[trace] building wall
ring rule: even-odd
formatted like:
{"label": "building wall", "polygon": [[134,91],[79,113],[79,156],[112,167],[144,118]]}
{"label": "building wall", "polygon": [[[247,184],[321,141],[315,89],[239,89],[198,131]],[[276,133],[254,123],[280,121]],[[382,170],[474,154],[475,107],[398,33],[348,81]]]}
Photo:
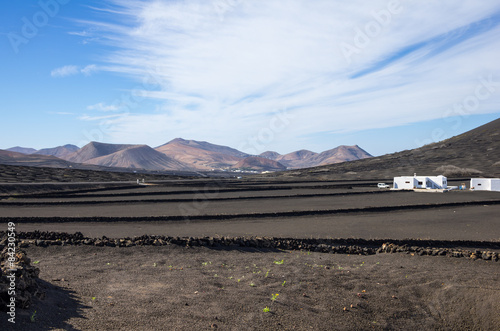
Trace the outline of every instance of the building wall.
{"label": "building wall", "polygon": [[471,189],[477,190],[498,191],[500,192],[500,179],[496,178],[472,178],[471,181]]}
{"label": "building wall", "polygon": [[491,190],[491,180],[487,178],[472,178],[471,180],[470,187],[471,189],[478,190]]}
{"label": "building wall", "polygon": [[491,182],[491,190],[494,191],[499,191],[500,193],[500,179],[492,179]]}
{"label": "building wall", "polygon": [[427,188],[432,189],[440,189],[447,188],[447,178],[443,176],[413,176],[411,177],[394,177],[393,188],[396,189],[410,189],[419,188],[423,189]]}
{"label": "building wall", "polygon": [[393,188],[396,189],[413,189],[415,184],[415,178],[413,177],[394,177]]}

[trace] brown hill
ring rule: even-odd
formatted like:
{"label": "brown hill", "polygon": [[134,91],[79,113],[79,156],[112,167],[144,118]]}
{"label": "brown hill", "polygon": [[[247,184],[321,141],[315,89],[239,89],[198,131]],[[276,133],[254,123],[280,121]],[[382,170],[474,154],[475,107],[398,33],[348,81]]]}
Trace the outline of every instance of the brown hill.
{"label": "brown hill", "polygon": [[52,156],[33,154],[29,154],[29,155],[16,152],[8,151],[4,150],[0,150],[0,164],[9,165],[18,165],[38,167],[47,167],[64,168],[68,168],[72,165],[71,163]]}
{"label": "brown hill", "polygon": [[309,160],[315,156],[319,154],[308,150],[300,150],[294,152],[279,156],[275,160],[279,162],[289,168],[299,168],[311,166]]}
{"label": "brown hill", "polygon": [[288,176],[319,176],[325,179],[346,178],[381,178],[390,179],[395,176],[410,175],[417,173],[424,175],[437,175],[442,174],[449,177],[469,177],[473,176],[500,177],[500,118],[480,127],[443,141],[426,145],[416,149],[355,161],[306,169],[297,170],[286,174]]}
{"label": "brown hill", "polygon": [[307,168],[322,165],[331,164],[362,159],[371,157],[371,155],[356,145],[354,146],[346,146],[342,145],[318,154],[307,150],[302,150],[284,155],[276,156],[270,152],[266,152],[268,156],[273,157],[272,159],[281,163],[291,169]]}
{"label": "brown hill", "polygon": [[286,170],[286,167],[280,163],[276,161],[261,157],[254,156],[248,157],[240,161],[231,168],[238,169],[248,169],[260,171],[281,171]]}
{"label": "brown hill", "polygon": [[132,145],[132,146],[104,156],[98,157],[86,161],[84,163],[110,167],[135,168],[149,170],[190,170],[190,167],[159,152],[146,145]]}
{"label": "brown hill", "polygon": [[42,149],[35,152],[35,154],[42,155],[51,155],[56,157],[63,158],[70,155],[71,154],[77,152],[80,148],[74,145],[68,144],[67,145],[50,148]]}
{"label": "brown hill", "polygon": [[258,155],[261,157],[266,158],[271,160],[275,160],[279,157],[282,156],[278,153],[273,151],[267,151],[260,154]]}
{"label": "brown hill", "polygon": [[115,144],[111,144],[95,142],[91,142],[86,145],[77,151],[72,154],[65,156],[64,158],[69,161],[77,163],[84,163],[89,160],[100,157],[112,154],[121,150],[127,149],[138,145]]}
{"label": "brown hill", "polygon": [[211,144],[206,142],[202,142],[177,138],[165,144],[155,148],[155,150],[162,153],[171,158],[197,169],[204,170],[227,168],[236,164],[243,158],[249,155],[229,147]]}
{"label": "brown hill", "polygon": [[357,145],[353,146],[347,146],[343,145],[333,149],[323,152],[313,157],[312,160],[318,164],[316,165],[322,165],[333,164],[342,162],[358,160],[373,157],[371,155]]}
{"label": "brown hill", "polygon": [[5,150],[8,151],[15,152],[25,154],[32,154],[36,152],[38,150],[31,148],[27,148],[23,147],[18,146],[14,147]]}

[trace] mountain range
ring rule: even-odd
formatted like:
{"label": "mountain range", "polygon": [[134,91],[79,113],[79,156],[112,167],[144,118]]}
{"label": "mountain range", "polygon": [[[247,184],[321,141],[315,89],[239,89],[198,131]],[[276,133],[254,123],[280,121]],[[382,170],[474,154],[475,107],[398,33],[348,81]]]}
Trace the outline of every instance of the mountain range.
{"label": "mountain range", "polygon": [[193,171],[204,171],[237,169],[263,171],[280,171],[288,169],[295,169],[356,160],[372,156],[358,146],[342,146],[320,153],[305,150],[301,150],[283,155],[270,151],[257,155],[250,155],[226,146],[217,145],[202,141],[188,140],[177,138],[169,142],[155,148],[145,145],[112,144],[92,142],[81,148],[73,145],[67,145],[37,150],[31,148],[17,147],[10,148],[1,154],[0,162],[10,162],[9,164],[33,163],[38,159],[44,162],[52,162],[56,160],[45,158],[52,157],[74,164],[82,164],[111,167],[164,171],[172,170]]}
{"label": "mountain range", "polygon": [[396,176],[411,176],[415,173],[429,175],[441,175],[459,178],[476,176],[477,177],[500,177],[500,118],[479,127],[448,139],[413,149],[371,158],[298,170],[282,173],[289,177],[314,177],[323,179],[356,178],[392,178]]}

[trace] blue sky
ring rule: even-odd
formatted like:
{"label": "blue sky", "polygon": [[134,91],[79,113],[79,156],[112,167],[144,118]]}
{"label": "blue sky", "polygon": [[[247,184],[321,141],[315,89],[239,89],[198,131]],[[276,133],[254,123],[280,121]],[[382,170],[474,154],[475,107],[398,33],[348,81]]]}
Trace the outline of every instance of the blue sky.
{"label": "blue sky", "polygon": [[456,135],[500,117],[500,2],[393,0],[389,1],[291,0],[202,0],[106,0],[100,1],[42,0],[6,2],[0,15],[1,91],[0,106],[3,122],[0,138],[0,149],[15,146],[42,148],[70,143],[81,146],[92,140],[113,143],[143,143],[155,147],[177,137],[199,140],[230,146],[255,155],[270,149],[285,154],[303,148],[318,152],[344,144],[357,144],[375,156],[408,149]]}

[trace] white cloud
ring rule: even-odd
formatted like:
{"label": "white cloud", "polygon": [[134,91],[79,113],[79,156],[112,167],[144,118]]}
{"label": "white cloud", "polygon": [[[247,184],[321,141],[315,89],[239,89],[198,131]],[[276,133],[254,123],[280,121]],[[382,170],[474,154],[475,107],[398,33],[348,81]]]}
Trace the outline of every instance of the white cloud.
{"label": "white cloud", "polygon": [[74,113],[68,112],[48,112],[49,114],[58,115],[74,115]]}
{"label": "white cloud", "polygon": [[116,105],[108,105],[104,103],[101,102],[94,105],[91,105],[87,106],[87,109],[90,110],[109,111],[115,111],[120,109],[120,107]]}
{"label": "white cloud", "polygon": [[78,118],[79,120],[86,121],[102,121],[114,118],[123,116],[123,114],[118,114],[102,116],[94,116],[86,115],[86,114],[79,117]]}
{"label": "white cloud", "polygon": [[[282,133],[276,134],[272,142],[276,149],[319,132],[344,132],[393,126],[450,116],[449,109],[474,92],[480,78],[493,74],[494,81],[500,81],[500,63],[496,58],[500,50],[498,19],[500,4],[493,2],[478,4],[476,0],[452,1],[400,1],[397,7],[388,6],[395,1],[349,1],[334,0],[202,1],[117,1],[113,1],[113,22],[93,22],[98,28],[100,40],[116,50],[107,54],[108,67],[101,69],[135,77],[144,91],[143,96],[161,103],[161,108],[154,113],[141,114],[140,107],[132,108],[130,116],[114,118],[110,135],[116,140],[138,139],[141,134],[146,142],[154,135],[168,138],[172,135],[218,142],[245,141],[268,126],[276,111],[286,108],[296,116]],[[500,104],[500,87],[470,113],[498,112]],[[340,46],[349,44],[354,52],[347,57]],[[493,14],[498,15],[489,22],[481,22]]]}
{"label": "white cloud", "polygon": [[96,65],[92,64],[93,65],[88,65],[79,71],[82,73],[86,76],[89,76],[93,73],[97,71],[98,71],[98,67]]}
{"label": "white cloud", "polygon": [[54,77],[65,77],[73,75],[80,73],[79,72],[78,66],[72,65],[65,65],[67,66],[60,67],[55,69],[51,71],[51,76]]}
{"label": "white cloud", "polygon": [[51,76],[57,78],[65,77],[80,74],[80,73],[86,76],[89,76],[95,72],[99,70],[99,69],[95,64],[91,64],[86,66],[82,68],[80,66],[72,65],[68,65],[57,68],[51,71]]}

